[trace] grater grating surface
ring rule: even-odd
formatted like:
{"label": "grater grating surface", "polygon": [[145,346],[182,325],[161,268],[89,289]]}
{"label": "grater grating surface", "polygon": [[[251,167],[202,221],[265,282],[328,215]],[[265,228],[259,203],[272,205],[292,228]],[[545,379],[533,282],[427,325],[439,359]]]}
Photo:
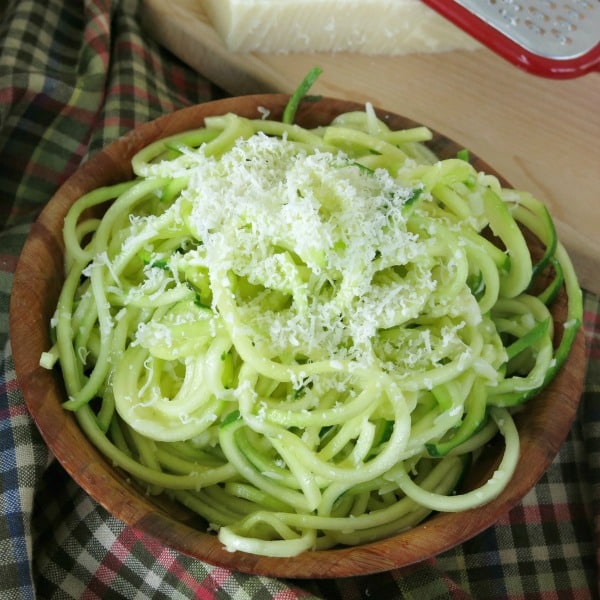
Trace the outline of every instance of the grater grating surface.
{"label": "grater grating surface", "polygon": [[527,50],[543,57],[558,60],[577,58],[590,51],[600,40],[600,0],[572,0],[566,1],[544,0],[456,0],[456,2],[477,15],[488,24]]}
{"label": "grater grating surface", "polygon": [[503,57],[524,69],[539,75],[560,78],[573,77],[600,69],[600,0],[421,0]]}

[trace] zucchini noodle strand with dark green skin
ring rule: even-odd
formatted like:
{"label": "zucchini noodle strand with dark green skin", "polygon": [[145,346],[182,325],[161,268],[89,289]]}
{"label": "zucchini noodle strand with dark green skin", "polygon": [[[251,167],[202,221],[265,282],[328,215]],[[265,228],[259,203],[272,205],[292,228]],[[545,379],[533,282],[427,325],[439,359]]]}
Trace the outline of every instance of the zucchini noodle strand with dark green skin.
{"label": "zucchini noodle strand with dark green skin", "polygon": [[[132,181],[88,192],[74,203],[64,223],[66,277],[51,325],[55,345],[40,357],[46,369],[60,365],[68,396],[64,408],[73,411],[83,431],[107,458],[154,494],[164,493],[202,516],[227,548],[276,557],[376,540],[414,526],[434,511],[463,511],[490,501],[507,486],[519,458],[519,437],[511,412],[550,382],[565,361],[582,320],[582,300],[574,269],[543,204],[528,194],[503,187],[495,176],[478,172],[462,157],[440,160],[425,146],[432,134],[425,126],[392,132],[367,104],[365,110],[342,114],[329,125],[308,130],[293,123],[297,97],[282,122],[229,115],[207,118],[203,127],[154,142],[132,157]],[[479,489],[457,494],[462,475],[488,441],[499,434],[505,439],[504,456],[495,474]],[[563,287],[568,297],[567,320],[557,333],[549,306]],[[541,241],[543,256],[531,256],[525,232]],[[101,217],[86,216],[102,205],[108,206]]]}

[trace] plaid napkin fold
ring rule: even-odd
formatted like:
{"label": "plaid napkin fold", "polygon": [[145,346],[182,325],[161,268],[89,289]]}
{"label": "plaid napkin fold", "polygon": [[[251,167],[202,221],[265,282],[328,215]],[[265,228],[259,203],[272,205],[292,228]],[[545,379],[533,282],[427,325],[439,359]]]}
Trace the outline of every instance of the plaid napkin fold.
{"label": "plaid napkin fold", "polygon": [[600,508],[600,299],[585,294],[585,325],[589,355],[586,389],[577,421],[553,465],[532,492],[499,523],[467,543],[414,567],[371,576],[323,581],[285,581],[241,574],[203,563],[161,545],[111,516],[76,485],[50,454],[28,414],[15,378],[8,328],[8,313],[12,276],[30,224],[61,182],[86,158],[134,126],[182,106],[219,97],[223,93],[149,40],[139,26],[139,0],[83,0],[77,3],[54,0],[7,0],[0,8],[0,599],[99,598],[305,599],[404,598],[592,598],[598,595]]}

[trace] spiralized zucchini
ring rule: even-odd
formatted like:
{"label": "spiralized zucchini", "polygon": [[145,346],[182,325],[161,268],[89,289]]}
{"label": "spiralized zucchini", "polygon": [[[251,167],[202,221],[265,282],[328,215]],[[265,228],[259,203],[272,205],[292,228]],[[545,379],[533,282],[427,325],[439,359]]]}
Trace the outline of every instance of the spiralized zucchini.
{"label": "spiralized zucchini", "polygon": [[[438,160],[424,144],[432,135],[425,127],[392,132],[367,104],[365,110],[339,115],[330,125],[311,130],[266,118],[248,119],[230,114],[206,119],[204,127],[150,144],[132,159],[134,180],[89,192],[74,203],[64,223],[66,278],[52,323],[55,345],[41,357],[45,368],[60,364],[68,394],[65,409],[72,410],[91,441],[114,463],[155,494],[166,493],[202,516],[228,549],[273,556],[291,556],[307,550],[365,543],[413,527],[434,511],[462,511],[490,501],[507,486],[519,457],[519,436],[511,415],[515,408],[546,385],[564,362],[582,318],[581,294],[569,258],[557,239],[548,210],[530,195],[502,187],[496,177],[478,172],[462,158]],[[481,488],[465,493],[454,493],[466,467],[498,432],[505,438],[504,456],[493,477]],[[569,297],[568,317],[556,348],[549,305],[563,284]],[[547,249],[538,263],[531,257],[522,229],[527,228]],[[550,285],[534,292],[537,276],[554,272]],[[108,207],[100,219],[82,216],[106,202]]]}

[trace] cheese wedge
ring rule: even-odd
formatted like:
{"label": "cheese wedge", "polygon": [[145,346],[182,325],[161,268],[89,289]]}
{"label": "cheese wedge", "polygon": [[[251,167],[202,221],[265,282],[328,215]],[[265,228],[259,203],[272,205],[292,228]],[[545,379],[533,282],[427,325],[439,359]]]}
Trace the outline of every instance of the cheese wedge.
{"label": "cheese wedge", "polygon": [[212,25],[224,41],[229,50],[239,52],[291,53],[296,52],[353,52],[372,55],[396,55],[421,52],[431,53],[460,49],[475,49],[480,45],[470,36],[446,20],[419,0],[197,0],[202,2]]}

